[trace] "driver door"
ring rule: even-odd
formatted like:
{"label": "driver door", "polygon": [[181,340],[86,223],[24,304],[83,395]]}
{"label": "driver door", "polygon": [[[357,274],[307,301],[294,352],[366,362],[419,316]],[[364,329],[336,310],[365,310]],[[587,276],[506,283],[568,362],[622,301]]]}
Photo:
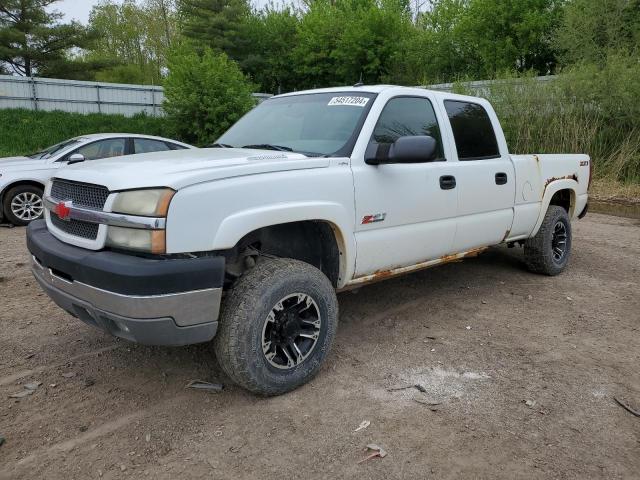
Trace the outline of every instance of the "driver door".
{"label": "driver door", "polygon": [[457,190],[442,179],[454,174],[450,162],[445,158],[439,123],[432,103],[427,97],[403,96],[389,99],[380,114],[370,140],[374,144],[390,144],[402,136],[430,135],[437,141],[436,159],[417,163],[369,165],[364,162],[364,158],[353,159],[352,164],[355,188],[357,257],[356,262],[356,277],[405,266],[409,266],[438,258],[451,252],[456,229],[457,199]]}

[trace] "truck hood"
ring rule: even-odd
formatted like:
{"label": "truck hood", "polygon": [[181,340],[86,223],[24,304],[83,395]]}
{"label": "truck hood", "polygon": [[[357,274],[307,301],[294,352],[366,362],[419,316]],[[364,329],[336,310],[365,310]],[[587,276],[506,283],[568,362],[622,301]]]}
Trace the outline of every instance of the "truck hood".
{"label": "truck hood", "polygon": [[16,157],[10,157],[0,158],[0,173],[7,171],[23,171],[36,170],[50,168],[50,166],[46,160],[40,159],[34,159],[27,157],[18,156]]}
{"label": "truck hood", "polygon": [[103,185],[112,191],[154,187],[169,187],[176,190],[190,185],[240,176],[302,169],[321,168],[329,166],[329,159],[320,157],[307,157],[299,153],[231,148],[211,148],[207,149],[181,150],[166,152],[159,152],[83,162],[64,167],[56,173],[56,177],[70,180]]}

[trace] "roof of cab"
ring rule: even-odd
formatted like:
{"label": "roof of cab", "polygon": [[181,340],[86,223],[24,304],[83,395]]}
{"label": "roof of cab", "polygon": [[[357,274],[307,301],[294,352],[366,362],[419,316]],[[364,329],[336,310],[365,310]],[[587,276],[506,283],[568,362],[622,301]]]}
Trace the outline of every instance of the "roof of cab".
{"label": "roof of cab", "polygon": [[449,99],[472,100],[479,103],[485,102],[482,98],[456,94],[449,92],[437,90],[432,90],[421,87],[409,87],[393,85],[362,85],[360,86],[349,86],[314,89],[287,93],[275,96],[270,98],[279,98],[298,95],[320,93],[354,93],[358,92],[379,94],[384,91],[391,90],[395,90],[399,94],[408,94],[406,95],[421,93],[428,91],[435,97],[443,97]]}
{"label": "roof of cab", "polygon": [[154,139],[162,141],[167,141],[178,144],[186,146],[193,148],[193,146],[180,141],[168,138],[156,136],[142,134],[128,133],[97,133],[95,134],[87,134],[76,137],[76,139],[81,140],[96,140],[114,138],[128,137],[137,138]]}

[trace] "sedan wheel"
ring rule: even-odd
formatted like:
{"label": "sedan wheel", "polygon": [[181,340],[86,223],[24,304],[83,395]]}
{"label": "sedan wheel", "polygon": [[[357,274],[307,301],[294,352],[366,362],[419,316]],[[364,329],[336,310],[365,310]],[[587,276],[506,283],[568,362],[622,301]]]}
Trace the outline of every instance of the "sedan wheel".
{"label": "sedan wheel", "polygon": [[29,185],[23,185],[14,188],[7,192],[4,198],[4,213],[7,219],[12,223],[19,226],[26,225],[32,221],[42,217],[44,210],[43,198],[43,193],[41,189],[37,187]]}

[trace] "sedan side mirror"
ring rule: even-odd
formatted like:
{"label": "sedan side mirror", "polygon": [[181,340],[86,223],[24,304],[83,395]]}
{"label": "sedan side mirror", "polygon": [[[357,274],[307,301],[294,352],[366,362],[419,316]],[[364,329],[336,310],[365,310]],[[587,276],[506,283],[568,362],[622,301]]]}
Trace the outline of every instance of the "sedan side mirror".
{"label": "sedan side mirror", "polygon": [[79,153],[74,153],[68,158],[68,162],[69,164],[73,163],[77,163],[85,161],[86,159],[84,155]]}
{"label": "sedan side mirror", "polygon": [[365,160],[366,164],[375,165],[393,163],[419,163],[433,161],[435,157],[437,148],[437,142],[432,136],[404,136],[398,138],[395,142],[390,145],[380,144],[371,144],[370,147],[377,147],[373,149],[367,149],[367,154]]}

